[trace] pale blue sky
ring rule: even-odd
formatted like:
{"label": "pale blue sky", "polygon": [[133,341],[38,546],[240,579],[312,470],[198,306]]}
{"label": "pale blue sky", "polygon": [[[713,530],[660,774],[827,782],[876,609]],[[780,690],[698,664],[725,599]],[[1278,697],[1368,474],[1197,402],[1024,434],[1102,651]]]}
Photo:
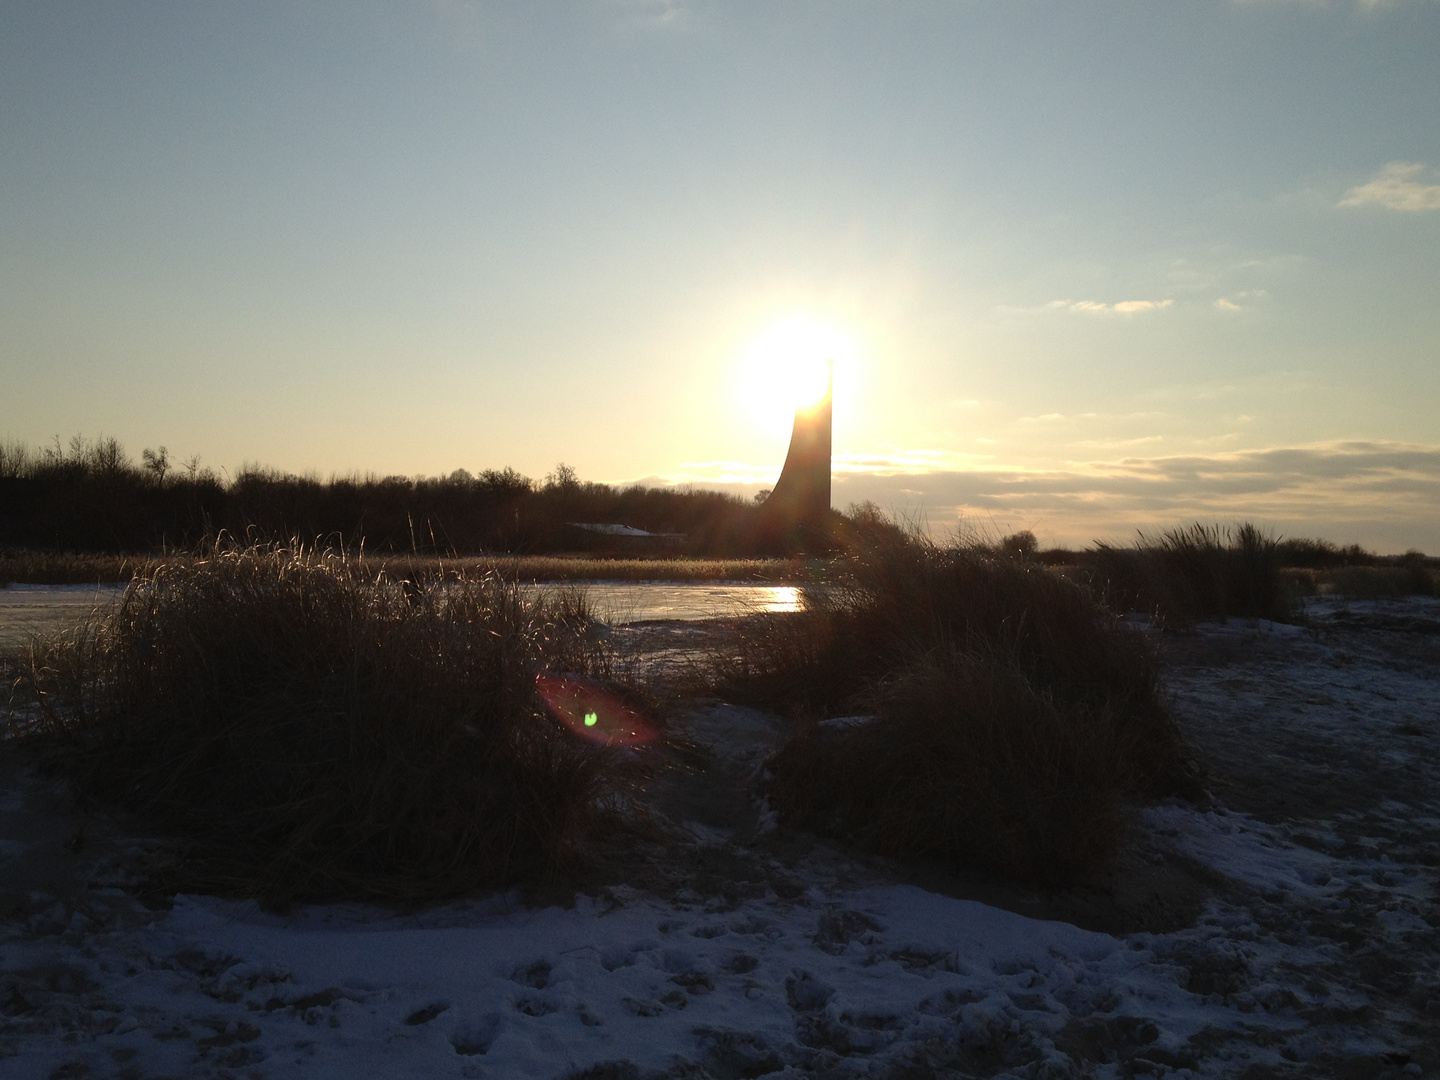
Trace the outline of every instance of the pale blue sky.
{"label": "pale blue sky", "polygon": [[784,405],[747,406],[746,344],[797,310],[851,335],[855,356],[838,378],[836,503],[867,496],[945,525],[957,519],[1074,544],[1192,518],[1259,520],[1285,532],[1440,552],[1440,10],[1435,0],[1170,0],[1150,3],[988,2],[358,3],[0,3],[0,435],[32,442],[104,433],[232,470],[247,460],[294,471],[435,473],[509,465],[538,476],[563,459],[588,479],[733,482],[750,491],[774,480],[788,436]]}

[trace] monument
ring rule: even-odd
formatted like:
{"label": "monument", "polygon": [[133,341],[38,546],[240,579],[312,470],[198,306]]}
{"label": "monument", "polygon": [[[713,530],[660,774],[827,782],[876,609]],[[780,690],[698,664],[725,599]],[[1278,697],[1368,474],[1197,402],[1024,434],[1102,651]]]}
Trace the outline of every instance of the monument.
{"label": "monument", "polygon": [[764,504],[762,515],[768,527],[764,531],[777,539],[799,540],[820,535],[830,516],[833,394],[833,368],[827,379],[825,392],[815,403],[797,408],[789,449],[779,479]]}

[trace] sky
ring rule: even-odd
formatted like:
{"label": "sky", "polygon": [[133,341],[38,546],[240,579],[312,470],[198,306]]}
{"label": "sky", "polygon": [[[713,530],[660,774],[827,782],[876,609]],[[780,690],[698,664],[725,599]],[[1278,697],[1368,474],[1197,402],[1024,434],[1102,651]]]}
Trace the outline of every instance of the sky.
{"label": "sky", "polygon": [[749,493],[774,484],[790,434],[784,339],[835,361],[835,505],[868,499],[937,530],[1034,531],[1043,543],[1081,544],[1194,521],[1254,521],[1280,533],[1440,553],[1440,9],[1437,0],[1064,0],[482,2],[475,0],[70,3],[0,1],[0,437],[35,445],[105,435],[233,473],[251,463],[299,473],[436,475],[510,466],[537,478],[565,461],[585,480],[697,485]]}

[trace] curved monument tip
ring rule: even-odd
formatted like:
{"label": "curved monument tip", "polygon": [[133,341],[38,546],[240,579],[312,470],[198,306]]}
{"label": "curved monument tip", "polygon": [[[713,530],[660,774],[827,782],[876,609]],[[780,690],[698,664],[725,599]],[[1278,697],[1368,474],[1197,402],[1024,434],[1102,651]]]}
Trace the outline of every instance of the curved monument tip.
{"label": "curved monument tip", "polygon": [[797,409],[788,453],[780,476],[765,505],[773,513],[783,514],[798,524],[823,521],[830,510],[833,396],[833,365],[832,382],[822,399],[814,405]]}

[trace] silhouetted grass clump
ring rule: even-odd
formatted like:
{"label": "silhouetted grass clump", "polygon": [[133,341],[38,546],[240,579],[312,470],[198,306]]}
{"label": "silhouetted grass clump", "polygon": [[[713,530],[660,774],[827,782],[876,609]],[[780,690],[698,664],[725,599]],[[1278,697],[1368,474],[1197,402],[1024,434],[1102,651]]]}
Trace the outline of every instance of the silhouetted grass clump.
{"label": "silhouetted grass clump", "polygon": [[1173,623],[1230,616],[1284,620],[1291,614],[1291,596],[1281,572],[1283,564],[1277,540],[1248,522],[1233,529],[1197,523],[1153,536],[1142,533],[1136,545],[1126,548],[1099,543],[1089,557],[1095,584],[1117,610],[1148,610]]}
{"label": "silhouetted grass clump", "polygon": [[128,806],[193,843],[194,857],[184,887],[206,887],[284,902],[346,898],[412,903],[553,872],[574,860],[580,839],[614,791],[605,751],[564,731],[547,716],[535,690],[535,674],[547,669],[606,675],[610,666],[574,593],[526,603],[516,588],[492,577],[419,586],[387,579],[357,580],[340,557],[253,549],[161,568],[129,589],[116,615],[31,650],[20,679],[39,706],[26,732],[50,742],[78,792],[97,801]]}
{"label": "silhouetted grass clump", "polygon": [[[787,818],[893,856],[936,855],[1046,884],[1071,880],[1105,859],[1121,837],[1121,802],[1126,796],[1199,795],[1198,773],[1161,701],[1157,662],[1144,637],[1126,628],[1085,589],[1035,564],[983,545],[942,547],[911,536],[872,546],[853,557],[844,583],[813,596],[806,612],[758,620],[754,635],[715,663],[716,684],[730,696],[795,712],[797,733],[772,761],[771,801]],[[854,714],[871,719],[835,725],[819,719]]]}

